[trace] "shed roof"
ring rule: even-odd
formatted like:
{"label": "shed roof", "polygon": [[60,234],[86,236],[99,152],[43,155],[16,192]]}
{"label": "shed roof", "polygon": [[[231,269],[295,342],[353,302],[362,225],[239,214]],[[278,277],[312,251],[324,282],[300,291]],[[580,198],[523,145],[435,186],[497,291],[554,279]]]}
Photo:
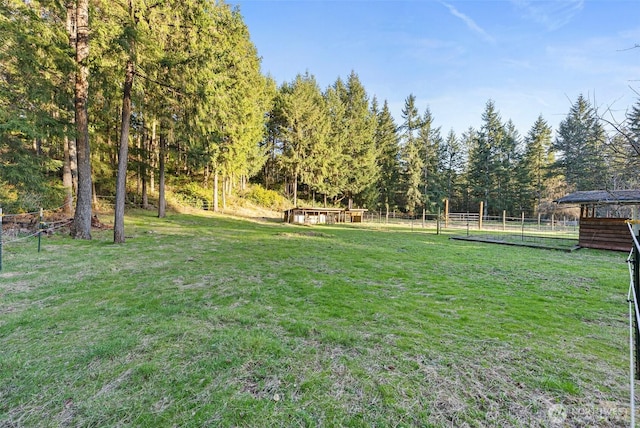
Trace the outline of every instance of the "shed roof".
{"label": "shed roof", "polygon": [[640,204],[640,190],[620,190],[616,191],[597,190],[593,191],[577,191],[556,200],[557,204],[584,204],[588,203],[593,204],[608,204],[612,205],[633,204]]}
{"label": "shed roof", "polygon": [[284,211],[287,212],[291,212],[295,211],[302,212],[314,212],[333,213],[337,213],[344,212],[344,209],[340,208],[332,208],[312,207],[294,207],[296,208],[291,208],[287,210]]}

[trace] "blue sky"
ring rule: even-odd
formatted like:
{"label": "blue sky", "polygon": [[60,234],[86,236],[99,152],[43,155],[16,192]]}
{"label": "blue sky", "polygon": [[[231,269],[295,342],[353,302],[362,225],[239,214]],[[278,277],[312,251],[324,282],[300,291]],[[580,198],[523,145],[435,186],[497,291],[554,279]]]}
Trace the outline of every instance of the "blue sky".
{"label": "blue sky", "polygon": [[396,123],[401,124],[401,111],[408,94],[415,94],[421,115],[428,106],[444,136],[452,128],[458,135],[469,127],[479,128],[486,102],[492,98],[504,121],[511,118],[521,134],[525,136],[540,113],[555,130],[579,94],[583,94],[602,110],[609,107],[621,119],[626,109],[635,103],[640,92],[640,49],[629,49],[640,44],[640,1],[540,1],[513,0],[509,1],[362,0],[340,1],[303,0],[291,1],[261,0],[229,0],[230,4],[239,6],[262,61],[263,72],[270,74],[278,84],[293,80],[298,73],[309,72],[315,76],[323,90],[339,77],[346,78],[352,70],[358,74],[369,95],[388,101]]}

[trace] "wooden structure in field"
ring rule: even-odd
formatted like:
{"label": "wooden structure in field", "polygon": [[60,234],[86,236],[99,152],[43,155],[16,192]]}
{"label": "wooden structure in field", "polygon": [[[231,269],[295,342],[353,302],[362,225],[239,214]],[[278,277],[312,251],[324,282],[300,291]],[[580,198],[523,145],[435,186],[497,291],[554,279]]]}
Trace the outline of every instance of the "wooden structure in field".
{"label": "wooden structure in field", "polygon": [[[623,190],[621,191],[578,191],[565,196],[557,200],[557,204],[571,204],[580,205],[579,233],[579,247],[630,252],[632,245],[632,239],[625,221],[629,219],[637,219],[640,202],[640,190]],[[625,207],[628,215],[624,216],[611,216],[611,211],[620,211],[620,207]],[[609,211],[603,216],[602,211]]]}
{"label": "wooden structure in field", "polygon": [[364,213],[367,209],[353,209],[331,208],[316,208],[312,207],[302,208],[292,208],[284,211],[284,222],[291,223],[308,225],[323,224],[348,223],[359,223],[363,222]]}

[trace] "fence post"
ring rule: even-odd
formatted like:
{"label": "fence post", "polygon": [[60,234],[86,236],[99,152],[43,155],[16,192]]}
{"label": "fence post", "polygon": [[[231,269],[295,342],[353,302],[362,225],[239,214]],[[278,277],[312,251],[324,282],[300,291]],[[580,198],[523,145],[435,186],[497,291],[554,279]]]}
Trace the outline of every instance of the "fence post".
{"label": "fence post", "polygon": [[426,210],[423,207],[422,220],[422,228],[425,228]]}
{"label": "fence post", "polygon": [[503,231],[507,230],[506,229],[506,210],[503,210],[502,222],[503,224]]}
{"label": "fence post", "polygon": [[466,219],[467,221],[467,238],[470,234],[470,230],[469,217],[469,211],[467,211]]}
{"label": "fence post", "polygon": [[538,213],[538,219],[537,217],[538,225],[538,229],[540,232],[541,228],[541,213]]}
{"label": "fence post", "polygon": [[3,223],[3,212],[1,206],[0,209],[0,273],[2,270],[2,241]]}
{"label": "fence post", "polygon": [[478,226],[479,230],[482,230],[483,216],[483,209],[484,201],[480,201],[479,215],[478,218]]}
{"label": "fence post", "polygon": [[449,200],[447,197],[445,200],[445,228],[448,228],[449,224]]}
{"label": "fence post", "polygon": [[43,221],[43,208],[40,208],[39,216],[38,233],[38,254],[41,250],[41,240]]}
{"label": "fence post", "polygon": [[522,233],[521,231],[522,237],[522,241],[524,241],[524,237],[525,221],[525,215],[524,211],[522,211],[521,216],[521,221]]}

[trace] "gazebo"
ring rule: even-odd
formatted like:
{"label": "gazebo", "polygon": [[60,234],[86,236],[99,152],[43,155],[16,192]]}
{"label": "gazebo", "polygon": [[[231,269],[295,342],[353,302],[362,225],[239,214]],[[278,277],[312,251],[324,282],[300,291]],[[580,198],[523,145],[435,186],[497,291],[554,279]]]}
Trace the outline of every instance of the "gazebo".
{"label": "gazebo", "polygon": [[[565,196],[555,201],[559,204],[569,204],[580,205],[579,247],[621,251],[630,251],[633,243],[625,220],[638,218],[638,207],[640,203],[640,190],[629,190],[607,191],[597,190],[599,191],[578,191]],[[626,208],[626,215],[611,216],[614,207]]]}

